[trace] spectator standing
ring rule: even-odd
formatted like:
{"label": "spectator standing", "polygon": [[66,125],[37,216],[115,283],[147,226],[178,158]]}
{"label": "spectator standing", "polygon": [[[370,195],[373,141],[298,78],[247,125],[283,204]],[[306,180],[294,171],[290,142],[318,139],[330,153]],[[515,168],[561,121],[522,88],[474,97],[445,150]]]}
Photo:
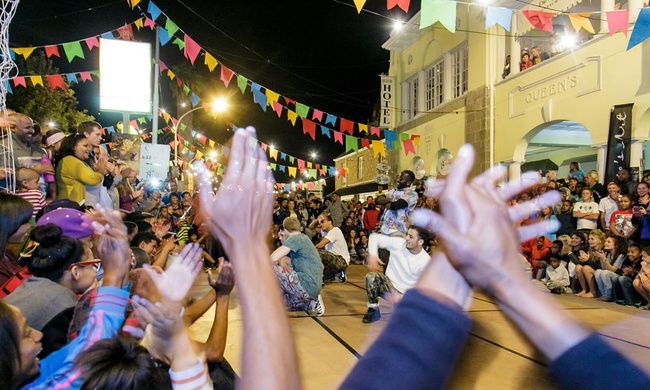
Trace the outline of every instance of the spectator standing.
{"label": "spectator standing", "polygon": [[342,225],[349,212],[349,211],[343,204],[337,192],[331,193],[331,203],[325,211],[327,213],[331,216],[334,227],[340,228]]}
{"label": "spectator standing", "polygon": [[64,140],[60,150],[62,158],[57,164],[56,170],[57,192],[57,199],[65,198],[70,199],[80,204],[86,203],[86,185],[93,186],[100,184],[103,179],[103,172],[105,161],[100,159],[95,166],[97,171],[93,170],[87,163],[90,152],[90,145],[86,137],[82,135],[70,135]]}
{"label": "spectator standing", "polygon": [[588,188],[584,188],[581,193],[582,195],[582,201],[576,202],[573,208],[573,215],[577,220],[577,230],[585,230],[589,231],[597,228],[597,221],[599,218],[599,208],[598,203],[594,202],[592,196],[592,190]]}
{"label": "spectator standing", "polygon": [[16,194],[31,203],[33,207],[33,217],[36,217],[37,213],[46,206],[44,194],[39,190],[39,183],[40,175],[34,169],[28,168],[19,168],[16,172],[16,180],[17,190]]}
{"label": "spectator standing", "polygon": [[601,226],[605,231],[609,231],[609,223],[612,213],[619,209],[620,189],[617,183],[612,181],[613,182],[608,183],[607,188],[608,195],[602,198],[599,203],[600,221]]}

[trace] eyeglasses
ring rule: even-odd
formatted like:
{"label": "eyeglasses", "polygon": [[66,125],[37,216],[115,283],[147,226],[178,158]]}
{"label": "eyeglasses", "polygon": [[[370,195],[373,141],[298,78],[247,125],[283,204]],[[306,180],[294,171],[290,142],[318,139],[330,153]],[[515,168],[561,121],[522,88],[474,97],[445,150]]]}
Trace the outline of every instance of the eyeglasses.
{"label": "eyeglasses", "polygon": [[92,266],[92,268],[96,271],[98,271],[100,267],[101,261],[100,259],[95,259],[93,260],[85,261],[73,263],[68,266],[66,270],[71,270],[72,268],[76,266],[81,267],[85,267]]}

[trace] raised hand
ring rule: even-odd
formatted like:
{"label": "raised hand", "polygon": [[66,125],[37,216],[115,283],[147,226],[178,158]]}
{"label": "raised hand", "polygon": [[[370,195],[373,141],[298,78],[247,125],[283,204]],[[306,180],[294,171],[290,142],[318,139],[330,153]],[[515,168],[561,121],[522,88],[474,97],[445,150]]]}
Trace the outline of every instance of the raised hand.
{"label": "raised hand", "polygon": [[181,252],[169,268],[165,271],[161,273],[156,272],[149,266],[146,263],[143,268],[147,271],[154,284],[155,284],[162,299],[171,302],[180,303],[186,296],[193,284],[202,267],[201,258],[202,250],[198,244],[188,244]]}
{"label": "raised hand", "polygon": [[212,271],[208,271],[208,281],[209,285],[213,288],[218,295],[229,295],[234,287],[235,283],[234,273],[232,267],[229,262],[223,262],[218,269],[218,275],[216,279],[217,280],[213,279]]}
{"label": "raised hand", "polygon": [[227,168],[220,187],[214,195],[210,178],[203,164],[197,163],[194,167],[199,174],[201,210],[212,235],[220,241],[227,253],[248,251],[250,243],[263,243],[270,229],[273,201],[273,178],[267,162],[266,155],[257,144],[255,130],[251,127],[244,129],[238,129],[234,136]]}
{"label": "raised hand", "polygon": [[381,260],[379,257],[374,256],[368,256],[367,261],[367,267],[372,271],[376,272],[380,272],[384,269],[381,267],[385,265]]}

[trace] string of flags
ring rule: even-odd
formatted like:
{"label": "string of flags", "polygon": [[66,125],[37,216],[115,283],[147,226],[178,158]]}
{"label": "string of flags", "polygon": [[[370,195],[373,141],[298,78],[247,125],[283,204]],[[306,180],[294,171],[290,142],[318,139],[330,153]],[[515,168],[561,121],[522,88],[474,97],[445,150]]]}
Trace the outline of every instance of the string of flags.
{"label": "string of flags", "polygon": [[41,75],[26,75],[9,78],[10,83],[6,83],[7,92],[13,94],[12,83],[14,88],[19,87],[27,88],[28,84],[27,81],[29,81],[29,85],[34,87],[39,86],[45,87],[44,83],[46,82],[48,87],[52,90],[58,88],[62,90],[67,90],[66,84],[74,84],[82,82],[90,82],[94,81],[93,76],[96,78],[99,77],[99,70],[93,70],[91,71],[75,72],[59,74]]}

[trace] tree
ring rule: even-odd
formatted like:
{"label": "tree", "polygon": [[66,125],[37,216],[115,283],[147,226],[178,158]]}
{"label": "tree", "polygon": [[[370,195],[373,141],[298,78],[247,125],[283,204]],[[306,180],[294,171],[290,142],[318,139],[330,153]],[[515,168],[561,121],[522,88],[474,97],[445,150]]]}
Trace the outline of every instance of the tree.
{"label": "tree", "polygon": [[[7,107],[16,111],[27,115],[41,124],[51,121],[57,123],[56,127],[66,131],[74,129],[81,121],[94,120],[93,116],[87,114],[87,110],[77,110],[78,102],[74,90],[70,88],[70,84],[65,82],[66,90],[59,89],[51,90],[45,78],[43,78],[44,86],[33,86],[13,88],[13,94],[7,94]],[[47,58],[44,53],[35,53],[26,60],[18,60],[17,64],[21,75],[45,75],[58,74],[59,70],[53,64],[52,60]]]}

